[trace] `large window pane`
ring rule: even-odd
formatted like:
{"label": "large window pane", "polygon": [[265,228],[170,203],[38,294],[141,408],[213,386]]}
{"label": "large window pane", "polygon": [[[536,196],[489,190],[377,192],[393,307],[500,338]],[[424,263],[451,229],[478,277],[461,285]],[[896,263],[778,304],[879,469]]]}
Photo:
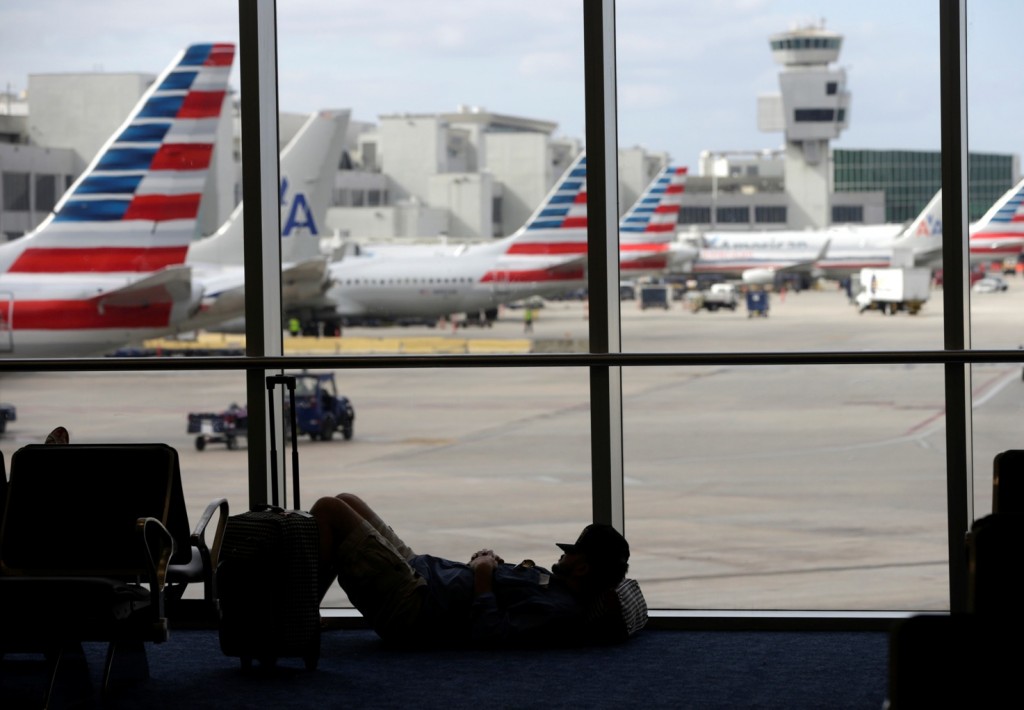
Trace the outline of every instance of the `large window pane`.
{"label": "large window pane", "polygon": [[[548,568],[559,556],[553,542],[573,538],[591,517],[591,497],[587,372],[544,369],[501,370],[411,370],[338,373],[339,388],[351,399],[357,411],[355,437],[350,441],[300,443],[303,499],[308,506],[319,496],[352,491],[367,500],[415,551],[461,560],[482,547],[494,549],[509,562],[529,558]],[[341,590],[335,585],[324,602],[328,607],[347,603]]]}
{"label": "large window pane", "polygon": [[[1024,344],[1019,328],[1024,285],[1019,264],[1024,235],[1019,234],[1020,196],[1015,193],[1020,175],[1020,138],[994,111],[1007,110],[1007,104],[1018,101],[1019,92],[1007,91],[992,79],[1003,71],[1004,61],[996,47],[1012,39],[1011,23],[1024,17],[1019,6],[994,7],[991,3],[969,2],[967,14],[967,64],[970,101],[968,105],[969,144],[972,152],[987,154],[985,164],[970,165],[970,201],[973,241],[984,236],[984,244],[973,249],[970,299],[971,341],[974,348],[1019,350]],[[1014,426],[1019,417],[1020,365],[977,365],[972,368],[974,399],[973,419],[974,493],[974,518],[992,512],[993,457],[1002,450],[1022,448],[1018,426]],[[988,212],[994,201],[1009,198],[1000,212]],[[1008,169],[998,170],[1000,160],[1008,164]]]}
{"label": "large window pane", "polygon": [[[85,12],[71,7],[55,13],[53,3],[26,4],[16,23],[20,28],[4,46],[13,94],[30,94],[27,120],[10,124],[18,132],[3,149],[2,163],[9,168],[15,159],[25,171],[5,175],[2,186],[5,205],[33,212],[34,222],[19,224],[29,232],[59,203],[61,210],[38,238],[5,245],[5,273],[0,276],[0,292],[13,297],[13,313],[3,351],[17,357],[97,355],[158,334],[195,330],[194,314],[211,306],[216,294],[241,286],[241,235],[215,270],[161,275],[171,286],[164,292],[148,291],[141,306],[131,296],[115,295],[117,309],[96,300],[128,285],[123,273],[134,274],[137,281],[194,259],[189,254],[193,242],[216,231],[231,215],[238,155],[234,145],[235,119],[231,96],[237,93],[237,6],[204,7],[191,12],[148,1],[112,12]],[[160,37],[132,43],[130,28],[160,27]],[[212,281],[228,267],[235,269],[233,279]],[[52,40],[47,48],[26,38],[45,35]],[[18,274],[37,276],[30,290]],[[112,30],[117,41],[104,40]]]}
{"label": "large window pane", "polygon": [[632,567],[654,607],[697,609],[948,610],[948,557],[946,547],[945,447],[941,368],[936,366],[760,367],[629,368],[624,375],[627,533],[636,552]]}
{"label": "large window pane", "polygon": [[187,433],[188,413],[221,413],[233,403],[245,406],[244,373],[222,373],[165,372],[143,373],[91,373],[7,374],[0,381],[0,400],[16,405],[18,419],[7,424],[0,448],[9,463],[15,451],[23,445],[41,443],[54,427],[63,426],[69,430],[72,443],[167,443],[179,451],[190,520],[197,520],[207,503],[214,498],[227,497],[235,511],[247,509],[247,490],[244,437],[239,450],[229,451],[224,444],[211,445],[201,452],[196,450],[194,434]]}
{"label": "large window pane", "polygon": [[[689,168],[674,245],[698,250],[687,264],[683,247],[670,270],[648,276],[669,279],[687,306],[697,306],[713,280],[734,281],[741,306],[736,312],[715,308],[715,298],[700,314],[722,322],[747,316],[745,292],[769,290],[770,323],[748,347],[754,350],[844,349],[904,349],[904,329],[929,331],[919,347],[942,347],[941,292],[930,288],[928,275],[941,255],[941,237],[910,238],[904,230],[926,207],[940,187],[938,92],[938,17],[934,4],[923,0],[899,6],[908,23],[892,22],[892,8],[880,1],[847,6],[825,3],[797,8],[789,3],[745,4],[639,3],[617,2],[619,131],[621,146],[639,146],[675,165]],[[858,316],[857,293],[872,288],[870,274],[862,280],[861,269],[906,264],[922,268],[921,287],[895,296],[896,302],[923,308],[911,319],[904,310],[884,334],[870,318]],[[850,337],[822,338],[812,331],[793,337],[781,319],[800,320],[807,289],[823,292],[819,304]],[[651,26],[685,27],[686,42],[675,41],[671,32],[651,37]],[[940,229],[941,212],[913,230],[918,235]],[[696,336],[697,349],[730,349],[728,343],[707,344]],[[910,262],[893,261],[898,246],[914,256]],[[643,350],[642,343],[625,336],[624,349]],[[888,308],[889,297],[874,297],[868,304]],[[677,325],[682,333],[694,327],[689,317]],[[624,170],[623,182],[634,178]]]}

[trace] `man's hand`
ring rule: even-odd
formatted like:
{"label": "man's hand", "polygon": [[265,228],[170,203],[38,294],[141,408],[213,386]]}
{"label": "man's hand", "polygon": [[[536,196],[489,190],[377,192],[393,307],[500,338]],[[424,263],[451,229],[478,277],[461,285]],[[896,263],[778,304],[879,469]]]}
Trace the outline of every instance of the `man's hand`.
{"label": "man's hand", "polygon": [[473,554],[470,559],[470,565],[479,558],[485,556],[490,556],[499,564],[503,564],[504,560],[493,552],[493,550],[487,549],[483,549],[474,553]]}
{"label": "man's hand", "polygon": [[490,550],[482,550],[472,555],[469,565],[474,572],[474,591],[476,595],[493,592],[493,575],[494,571],[503,561]]}

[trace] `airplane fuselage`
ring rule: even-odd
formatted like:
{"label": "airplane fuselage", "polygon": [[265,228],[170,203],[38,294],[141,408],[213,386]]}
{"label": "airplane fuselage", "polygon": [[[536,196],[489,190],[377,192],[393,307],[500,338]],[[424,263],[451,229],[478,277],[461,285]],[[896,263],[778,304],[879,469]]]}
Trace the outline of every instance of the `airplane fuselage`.
{"label": "airplane fuselage", "polygon": [[[903,230],[903,225],[886,225],[838,227],[820,231],[737,232],[717,232],[704,234],[704,243],[693,265],[694,273],[739,274],[750,269],[783,269],[794,263],[813,262],[814,268],[831,276],[845,276],[865,268],[878,268],[890,265],[895,240]],[[818,258],[827,242],[828,248],[824,258]]]}
{"label": "airplane fuselage", "polygon": [[533,295],[552,296],[586,286],[582,264],[575,262],[562,267],[565,259],[541,259],[537,257],[496,257],[492,254],[475,254],[468,252],[457,255],[446,254],[420,258],[367,256],[347,258],[331,264],[332,285],[325,295],[335,304],[339,315],[369,315],[385,317],[440,317],[452,314],[483,311]]}

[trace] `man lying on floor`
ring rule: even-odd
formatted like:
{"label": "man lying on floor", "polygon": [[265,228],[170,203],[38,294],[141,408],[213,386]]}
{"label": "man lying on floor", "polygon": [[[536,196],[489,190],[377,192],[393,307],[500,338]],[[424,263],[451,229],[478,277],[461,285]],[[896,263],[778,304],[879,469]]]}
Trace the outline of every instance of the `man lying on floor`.
{"label": "man lying on floor", "polygon": [[414,553],[368,505],[355,495],[345,493],[319,499],[311,510],[321,530],[319,583],[321,600],[336,577],[349,598],[383,640],[406,645],[556,646],[602,641],[595,631],[594,610],[623,580],[628,567],[629,545],[612,526],[597,524],[587,526],[574,544],[558,544],[564,553],[548,572],[528,559],[517,565],[507,564],[491,550],[479,550],[465,563]]}

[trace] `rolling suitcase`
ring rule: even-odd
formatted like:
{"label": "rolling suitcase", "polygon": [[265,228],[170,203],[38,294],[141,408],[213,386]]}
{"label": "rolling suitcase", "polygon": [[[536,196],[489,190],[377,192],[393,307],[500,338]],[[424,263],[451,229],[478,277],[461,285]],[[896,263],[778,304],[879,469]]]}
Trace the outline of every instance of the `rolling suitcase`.
{"label": "rolling suitcase", "polygon": [[[279,658],[301,657],[310,671],[316,668],[320,651],[320,621],[317,576],[319,534],[316,521],[309,513],[300,510],[294,398],[295,379],[285,376],[267,377],[271,438],[272,506],[229,517],[227,522],[218,569],[221,620],[219,634],[222,653],[240,658],[243,668],[250,668],[254,659],[262,665],[274,665]],[[273,390],[279,383],[288,387],[291,418],[292,469],[294,510],[279,508],[273,412]]]}

